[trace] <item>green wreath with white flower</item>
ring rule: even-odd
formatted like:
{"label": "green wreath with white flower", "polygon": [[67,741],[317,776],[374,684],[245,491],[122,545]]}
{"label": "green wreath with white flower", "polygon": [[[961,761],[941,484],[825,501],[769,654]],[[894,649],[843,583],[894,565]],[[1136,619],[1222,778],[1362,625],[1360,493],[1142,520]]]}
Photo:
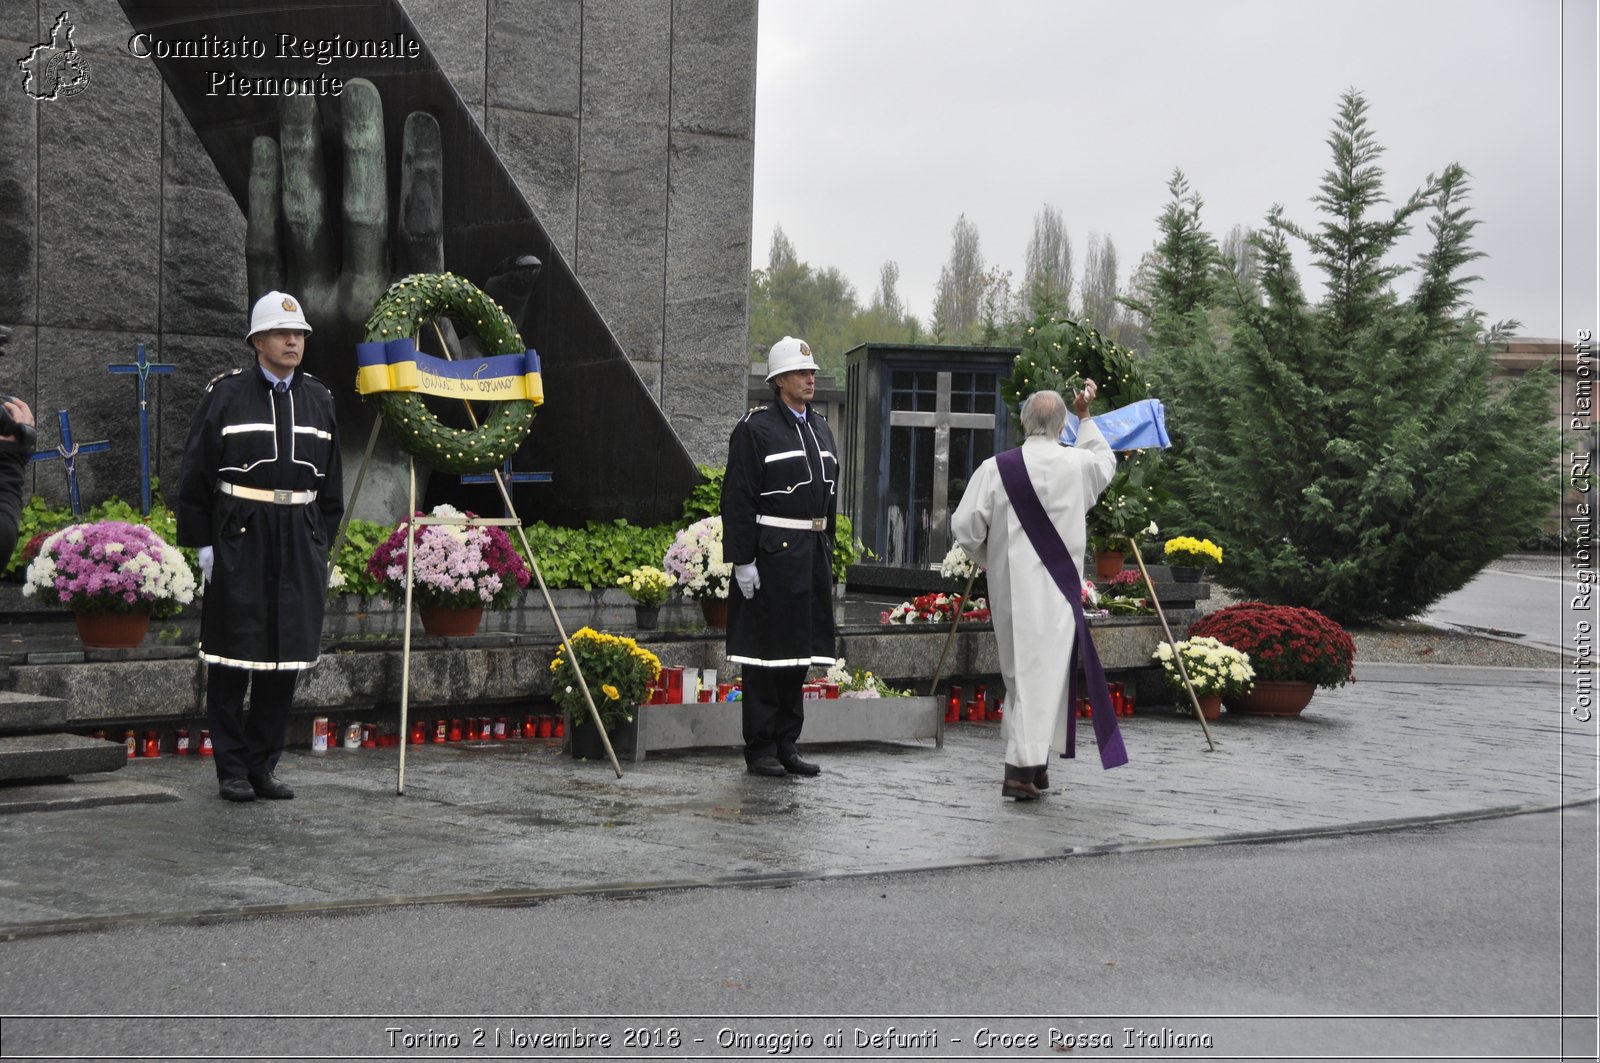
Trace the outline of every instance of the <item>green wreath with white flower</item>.
{"label": "green wreath with white flower", "polygon": [[[535,402],[524,399],[496,402],[487,418],[475,429],[456,428],[441,423],[419,393],[387,392],[378,395],[380,414],[405,450],[441,470],[454,473],[482,472],[502,465],[524,442],[535,417]],[[366,324],[366,340],[382,342],[420,335],[424,326],[441,317],[452,317],[476,337],[485,355],[520,354],[524,350],[522,338],[505,310],[473,283],[450,273],[410,275],[394,283],[377,302]]]}

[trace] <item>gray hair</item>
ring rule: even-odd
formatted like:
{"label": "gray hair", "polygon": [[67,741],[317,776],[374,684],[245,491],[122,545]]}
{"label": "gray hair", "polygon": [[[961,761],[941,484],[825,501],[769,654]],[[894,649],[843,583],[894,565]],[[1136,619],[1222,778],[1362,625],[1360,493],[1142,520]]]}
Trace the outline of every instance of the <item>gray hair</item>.
{"label": "gray hair", "polygon": [[1067,408],[1062,396],[1057,391],[1047,390],[1033,393],[1026,398],[1022,404],[1019,415],[1025,437],[1042,436],[1054,439],[1060,436],[1065,423]]}

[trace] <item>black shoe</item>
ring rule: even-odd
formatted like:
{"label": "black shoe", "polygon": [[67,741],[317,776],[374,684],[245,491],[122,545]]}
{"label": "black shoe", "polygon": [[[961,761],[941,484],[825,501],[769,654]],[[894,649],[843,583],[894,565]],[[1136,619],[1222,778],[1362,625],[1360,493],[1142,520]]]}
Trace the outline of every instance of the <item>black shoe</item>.
{"label": "black shoe", "polygon": [[293,789],[279,779],[273,773],[263,776],[253,776],[248,783],[253,789],[255,795],[263,799],[282,800],[293,799],[295,795]]}
{"label": "black shoe", "polygon": [[248,780],[236,778],[220,779],[219,786],[219,794],[223,799],[234,802],[246,802],[255,800],[257,794]]}
{"label": "black shoe", "polygon": [[1049,785],[1048,767],[1040,767],[1036,772],[1032,781],[1035,788],[1041,791],[1048,791]]}
{"label": "black shoe", "polygon": [[803,760],[798,754],[794,754],[781,760],[782,768],[789,774],[808,776],[820,775],[821,767]]}
{"label": "black shoe", "polygon": [[1040,798],[1041,792],[1033,783],[1035,768],[1017,768],[1006,764],[1001,796],[1011,798],[1018,801],[1032,801]]}
{"label": "black shoe", "polygon": [[773,756],[767,755],[755,758],[747,763],[747,769],[750,773],[772,777],[780,777],[787,773],[784,766]]}

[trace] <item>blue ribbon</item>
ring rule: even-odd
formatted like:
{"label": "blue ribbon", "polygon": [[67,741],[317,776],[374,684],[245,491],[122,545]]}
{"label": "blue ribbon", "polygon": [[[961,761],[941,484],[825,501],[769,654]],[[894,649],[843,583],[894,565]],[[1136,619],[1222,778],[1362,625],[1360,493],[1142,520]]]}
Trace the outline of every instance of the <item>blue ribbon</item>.
{"label": "blue ribbon", "polygon": [[[1171,446],[1165,423],[1164,405],[1157,399],[1145,399],[1093,417],[1094,422],[1112,449],[1119,452],[1150,448],[1166,448]],[[1069,411],[1059,441],[1064,445],[1075,444],[1079,419]]]}

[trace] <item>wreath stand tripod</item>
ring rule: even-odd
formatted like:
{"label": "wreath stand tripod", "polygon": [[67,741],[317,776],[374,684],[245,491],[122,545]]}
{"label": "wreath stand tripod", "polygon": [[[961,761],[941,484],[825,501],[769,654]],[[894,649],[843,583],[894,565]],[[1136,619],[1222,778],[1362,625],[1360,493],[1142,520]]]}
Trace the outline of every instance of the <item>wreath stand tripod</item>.
{"label": "wreath stand tripod", "polygon": [[[579,685],[584,700],[617,778],[621,778],[623,773],[583,674],[576,653],[549,592],[520,520],[516,515],[511,495],[498,465],[492,469],[508,518],[416,516],[416,491],[415,458],[408,456],[409,496],[407,526],[407,560],[405,578],[405,628],[403,637],[399,758],[396,793],[403,796],[409,727],[409,684],[411,657],[413,567],[416,527],[429,525],[514,526]],[[329,554],[328,578],[330,582],[383,422],[381,415],[375,419],[351,495]],[[468,400],[462,399],[473,428],[478,428],[477,418]],[[448,358],[450,349],[435,321],[433,327]]]}

